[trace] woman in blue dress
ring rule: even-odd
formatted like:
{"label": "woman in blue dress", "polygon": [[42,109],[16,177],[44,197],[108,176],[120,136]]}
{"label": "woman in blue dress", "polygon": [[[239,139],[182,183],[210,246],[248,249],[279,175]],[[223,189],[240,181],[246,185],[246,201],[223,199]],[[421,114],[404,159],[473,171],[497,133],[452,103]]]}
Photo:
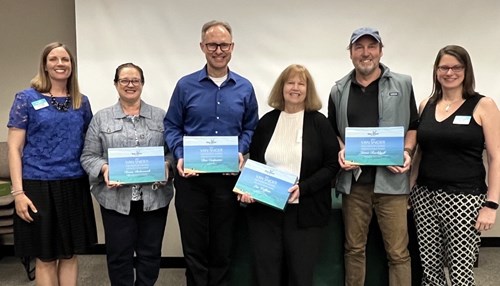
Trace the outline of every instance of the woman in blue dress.
{"label": "woman in blue dress", "polygon": [[9,165],[16,211],[14,218],[14,239],[16,256],[25,257],[36,257],[36,285],[76,285],[78,270],[77,254],[86,252],[97,240],[95,220],[89,188],[88,178],[79,161],[86,131],[92,117],[92,112],[88,98],[79,92],[74,56],[64,44],[56,42],[46,46],[42,52],[38,74],[31,80],[31,87],[17,93],[9,115],[8,128],[8,145]]}

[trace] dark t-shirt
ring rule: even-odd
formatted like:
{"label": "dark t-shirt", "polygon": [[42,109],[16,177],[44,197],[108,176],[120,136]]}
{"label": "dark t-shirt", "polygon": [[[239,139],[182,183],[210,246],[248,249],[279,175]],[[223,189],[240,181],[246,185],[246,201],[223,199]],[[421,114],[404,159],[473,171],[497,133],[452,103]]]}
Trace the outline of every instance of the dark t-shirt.
{"label": "dark t-shirt", "polygon": [[[355,72],[353,72],[351,82],[349,97],[347,107],[348,124],[352,127],[379,127],[379,101],[378,97],[379,91],[379,83],[380,77],[365,87],[361,86],[356,80]],[[376,166],[362,166],[362,173],[356,182],[364,184],[373,183],[375,182]],[[410,95],[410,122],[408,130],[417,130],[419,119],[417,111],[413,88]],[[340,136],[336,120],[329,119],[337,135]],[[335,119],[336,117],[336,108],[329,108],[329,117]],[[333,101],[331,99],[329,104],[333,105]]]}
{"label": "dark t-shirt", "polygon": [[[354,127],[378,127],[379,109],[378,99],[379,83],[380,77],[365,87],[358,84],[355,78],[355,74],[353,74],[352,82],[350,87],[350,91],[347,108],[347,114],[349,126]],[[372,166],[362,166],[361,168],[362,172],[357,181],[357,183],[366,184],[374,183],[375,181],[376,167]]]}

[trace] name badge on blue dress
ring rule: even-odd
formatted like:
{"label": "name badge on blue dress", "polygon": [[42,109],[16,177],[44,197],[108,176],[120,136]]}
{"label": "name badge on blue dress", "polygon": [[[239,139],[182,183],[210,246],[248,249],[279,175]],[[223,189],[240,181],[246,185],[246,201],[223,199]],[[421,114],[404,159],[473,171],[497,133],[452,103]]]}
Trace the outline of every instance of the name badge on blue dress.
{"label": "name badge on blue dress", "polygon": [[34,101],[31,103],[35,110],[38,110],[49,106],[49,105],[45,98],[44,100],[43,98],[35,101]]}
{"label": "name badge on blue dress", "polygon": [[471,117],[472,116],[464,116],[457,115],[454,119],[453,124],[462,125],[468,125],[470,123]]}

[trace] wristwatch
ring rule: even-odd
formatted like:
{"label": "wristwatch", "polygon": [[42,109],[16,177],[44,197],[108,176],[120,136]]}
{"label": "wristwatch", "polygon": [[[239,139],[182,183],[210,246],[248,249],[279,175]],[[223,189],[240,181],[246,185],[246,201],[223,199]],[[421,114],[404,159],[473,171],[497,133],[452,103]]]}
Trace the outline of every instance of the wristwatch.
{"label": "wristwatch", "polygon": [[497,208],[498,210],[499,205],[498,203],[491,201],[487,201],[483,202],[482,206],[485,207],[496,210]]}

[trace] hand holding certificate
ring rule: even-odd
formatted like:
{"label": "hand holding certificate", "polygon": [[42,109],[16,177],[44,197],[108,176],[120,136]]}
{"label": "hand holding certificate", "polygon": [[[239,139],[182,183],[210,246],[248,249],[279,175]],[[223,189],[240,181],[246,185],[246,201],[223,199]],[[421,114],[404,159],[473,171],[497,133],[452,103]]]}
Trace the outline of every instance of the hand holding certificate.
{"label": "hand holding certificate", "polygon": [[403,149],[404,151],[404,129],[401,125],[397,127],[347,127],[345,134],[345,160],[350,164],[357,165],[390,166],[401,166],[404,162]]}
{"label": "hand holding certificate", "polygon": [[281,210],[285,208],[287,202],[290,195],[288,191],[297,181],[297,176],[255,161],[250,159],[248,159],[233,190],[233,192],[240,194],[248,194],[254,199],[259,202]]}
{"label": "hand holding certificate", "polygon": [[158,182],[165,181],[165,171],[164,146],[155,146],[151,147],[138,147],[116,148],[108,148],[109,179],[110,183],[119,184],[132,184]]}
{"label": "hand holding certificate", "polygon": [[235,173],[239,172],[238,136],[184,136],[183,140],[184,156],[184,173]]}

